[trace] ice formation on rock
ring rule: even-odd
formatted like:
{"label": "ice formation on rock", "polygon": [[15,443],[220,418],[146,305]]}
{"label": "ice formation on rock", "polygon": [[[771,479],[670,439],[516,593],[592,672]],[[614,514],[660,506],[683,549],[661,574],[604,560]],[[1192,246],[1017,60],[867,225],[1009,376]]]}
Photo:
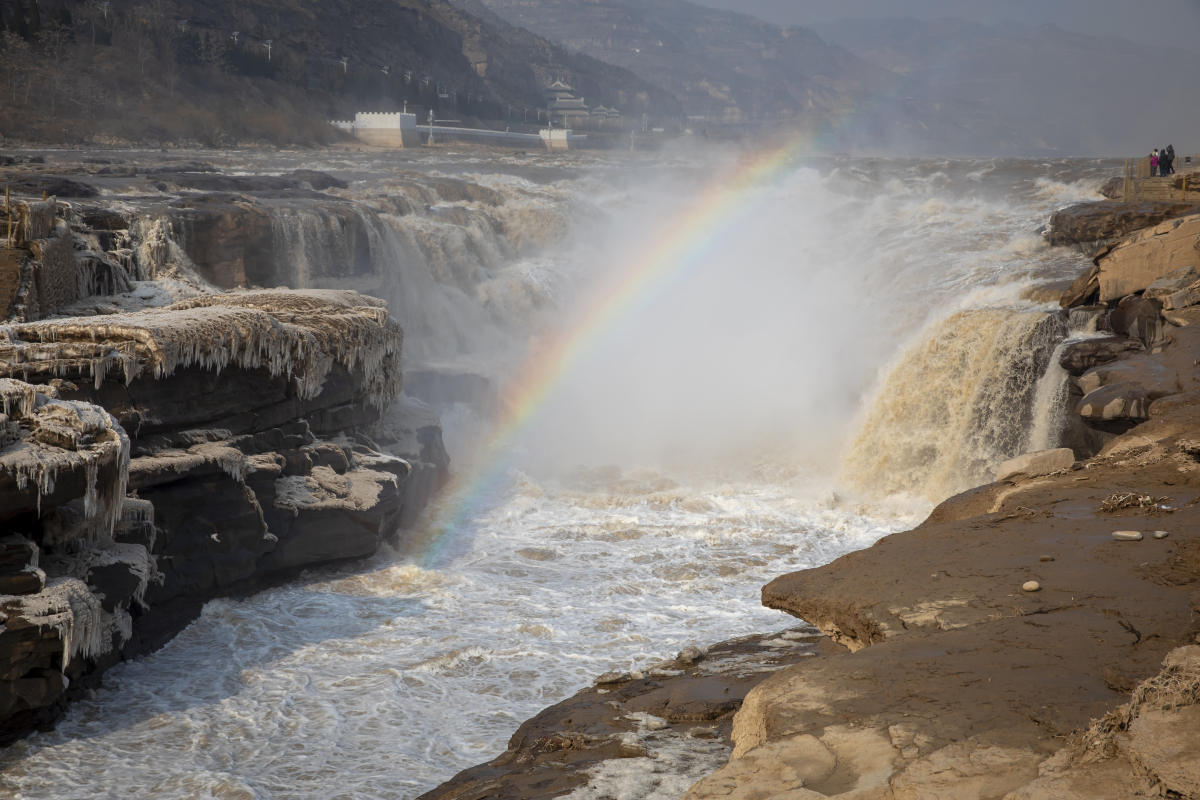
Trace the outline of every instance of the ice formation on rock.
{"label": "ice formation on rock", "polygon": [[121,369],[126,383],[145,373],[157,380],[169,376],[178,368],[193,366],[219,370],[232,366],[244,369],[266,368],[272,376],[286,375],[294,381],[296,393],[304,400],[317,396],[333,364],[365,373],[365,402],[380,410],[385,409],[400,391],[399,357],[403,339],[401,327],[389,317],[385,303],[350,291],[322,290],[295,291],[268,290],[203,296],[158,309],[99,317],[64,319],[0,326],[0,375],[40,378],[90,379],[98,388],[108,373]]}
{"label": "ice formation on rock", "polygon": [[0,510],[9,505],[19,507],[21,499],[16,495],[31,486],[36,488],[36,510],[40,516],[43,497],[54,494],[59,476],[81,470],[84,474],[83,514],[78,528],[88,539],[99,533],[110,533],[121,512],[121,502],[125,495],[130,456],[129,438],[114,418],[101,408],[87,403],[54,399],[53,387],[36,387],[9,379],[0,379],[0,388],[6,433],[0,451],[0,486],[12,487],[15,491],[6,502],[0,502]]}

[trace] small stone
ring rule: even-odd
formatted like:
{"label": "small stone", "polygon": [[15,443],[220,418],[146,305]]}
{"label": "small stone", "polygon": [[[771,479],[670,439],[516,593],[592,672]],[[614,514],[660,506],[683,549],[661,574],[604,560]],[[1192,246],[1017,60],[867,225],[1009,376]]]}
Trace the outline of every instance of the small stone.
{"label": "small stone", "polygon": [[1169,532],[1160,530],[1154,532],[1154,539],[1164,539],[1169,536]]}
{"label": "small stone", "polygon": [[643,672],[639,671],[631,671],[628,675],[629,678],[633,680],[642,680],[645,676]]}
{"label": "small stone", "polygon": [[1035,592],[1040,590],[1040,584],[1036,581],[1027,581],[1022,586],[1023,590],[1027,592]]}
{"label": "small stone", "polygon": [[630,679],[629,673],[625,672],[610,671],[598,676],[594,681],[594,685],[601,685],[612,684],[626,681]]}
{"label": "small stone", "polygon": [[1053,562],[1056,557],[1048,555],[1043,555],[1038,559],[1042,562]]}
{"label": "small stone", "polygon": [[1112,537],[1116,540],[1121,541],[1141,541],[1143,538],[1143,534],[1139,531],[1116,531],[1112,533]]}

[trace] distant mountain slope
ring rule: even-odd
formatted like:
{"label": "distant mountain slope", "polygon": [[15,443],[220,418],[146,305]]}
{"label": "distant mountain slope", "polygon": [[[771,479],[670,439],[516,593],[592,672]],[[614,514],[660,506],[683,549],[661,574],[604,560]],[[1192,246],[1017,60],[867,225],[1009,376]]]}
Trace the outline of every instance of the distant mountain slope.
{"label": "distant mountain slope", "polygon": [[808,28],[778,26],[748,16],[712,9],[682,0],[454,0],[459,7],[479,13],[481,6],[512,22],[585,54],[629,70],[676,95],[689,114],[730,122],[784,118],[834,119],[880,91],[900,83],[894,75],[856,57],[840,47],[828,44]]}
{"label": "distant mountain slope", "polygon": [[[293,0],[162,0],[137,6],[69,0],[60,8],[43,1],[38,27],[29,25],[37,5],[0,3],[0,26],[16,29],[0,38],[0,85],[5,91],[0,107],[0,138],[60,143],[94,141],[229,144],[325,141],[337,134],[321,120],[409,106],[502,126],[524,120],[524,109],[544,105],[543,87],[557,76],[566,77],[586,92],[589,104],[615,106],[627,115],[683,113],[674,95],[621,68],[582,55],[497,19],[482,20],[442,0],[328,0],[298,3]],[[16,26],[12,13],[27,6],[26,20]],[[71,19],[56,33],[65,6]]]}
{"label": "distant mountain slope", "polygon": [[1149,47],[1121,39],[1075,34],[1053,26],[987,25],[960,20],[855,20],[803,28],[775,25],[741,14],[708,8],[685,0],[450,0],[481,15],[484,7],[505,19],[593,57],[627,69],[676,95],[689,114],[724,120],[799,120],[828,133],[826,147],[919,154],[964,155],[1137,155],[1171,142],[1179,149],[1200,149],[1200,142],[1180,144],[1200,128],[1200,105],[1187,95],[1191,77],[1200,73],[1200,55],[1186,51]]}
{"label": "distant mountain slope", "polygon": [[569,75],[593,94],[596,104],[603,102],[646,110],[652,105],[672,110],[673,98],[629,72],[578,54],[570,53],[557,44],[495,19],[484,21],[442,0],[338,0],[298,4],[289,0],[175,0],[180,16],[191,18],[194,27],[223,32],[237,28],[248,41],[274,40],[278,48],[332,61],[345,56],[351,68],[377,70],[389,65],[399,76],[401,69],[413,69],[417,77],[429,76],[456,91],[489,94],[496,102],[535,105],[543,102],[542,91],[548,75]]}
{"label": "distant mountain slope", "polygon": [[956,19],[930,21],[898,20],[851,20],[815,26],[821,35],[861,57],[906,78],[903,98],[897,97],[893,113],[922,121],[928,128],[928,144],[979,152],[1024,153],[1047,152],[1093,155],[1134,156],[1171,143],[1190,152],[1200,148],[1200,105],[1187,88],[1200,72],[1200,55],[1182,50],[1150,47],[1119,38],[1079,35],[1051,25],[1035,26],[1015,24],[987,25]]}

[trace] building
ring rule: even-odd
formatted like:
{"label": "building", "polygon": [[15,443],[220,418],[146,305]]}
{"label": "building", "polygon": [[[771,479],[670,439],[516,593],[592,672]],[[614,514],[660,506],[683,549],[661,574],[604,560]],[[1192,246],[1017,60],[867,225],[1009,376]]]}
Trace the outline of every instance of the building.
{"label": "building", "polygon": [[571,86],[560,79],[556,79],[545,91],[548,115],[551,126],[555,125],[565,128],[573,128],[577,125],[587,121],[590,117],[590,112],[585,103],[585,99],[574,91]]}
{"label": "building", "polygon": [[367,144],[387,147],[408,148],[419,146],[420,142],[415,114],[358,112],[353,121],[330,121],[331,125],[349,132],[357,139]]}

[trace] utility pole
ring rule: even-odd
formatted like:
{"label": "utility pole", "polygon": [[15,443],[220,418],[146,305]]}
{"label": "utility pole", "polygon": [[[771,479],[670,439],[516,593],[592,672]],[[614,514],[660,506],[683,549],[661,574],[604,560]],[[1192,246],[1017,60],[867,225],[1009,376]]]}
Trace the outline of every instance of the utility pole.
{"label": "utility pole", "polygon": [[272,56],[272,49],[273,39],[266,39],[264,44],[268,52],[268,60],[270,63]]}

